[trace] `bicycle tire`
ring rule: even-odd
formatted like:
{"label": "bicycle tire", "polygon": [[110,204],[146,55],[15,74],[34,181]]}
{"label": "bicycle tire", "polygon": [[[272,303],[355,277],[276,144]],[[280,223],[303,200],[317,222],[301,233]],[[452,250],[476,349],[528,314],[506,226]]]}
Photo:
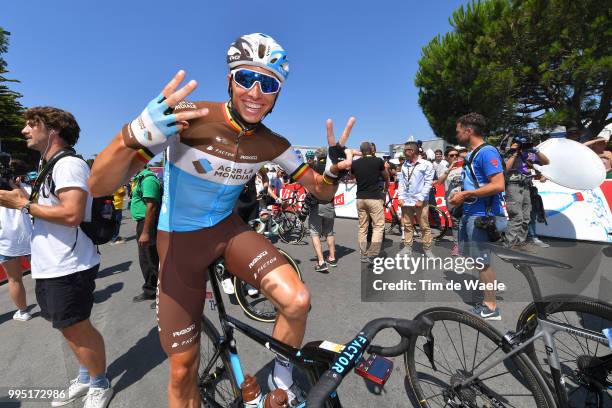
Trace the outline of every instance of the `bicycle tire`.
{"label": "bicycle tire", "polygon": [[[234,277],[234,284],[236,299],[246,315],[250,318],[254,320],[267,323],[272,323],[276,321],[277,311],[269,300],[268,300],[259,292],[255,295],[249,295],[248,291],[253,288],[252,286],[235,276]],[[295,270],[300,280],[302,280],[302,276],[299,268],[296,262],[291,256],[281,249],[277,248],[278,250]],[[263,304],[262,308],[263,310],[256,308],[259,304]]]}
{"label": "bicycle tire", "polygon": [[300,220],[298,215],[292,210],[283,210],[283,214],[279,216],[280,223],[278,233],[278,235],[282,242],[289,244],[298,244],[303,240],[305,233],[305,223]]}
{"label": "bicycle tire", "polygon": [[385,229],[385,233],[389,234],[393,233],[395,229],[399,235],[401,235],[401,227],[402,229],[401,223],[397,214],[392,213],[392,217],[390,222],[386,222]]}
{"label": "bicycle tire", "polygon": [[218,349],[221,337],[218,331],[207,317],[202,315],[202,331],[204,335],[200,340],[200,362],[198,370],[198,387],[204,408],[209,406],[234,407],[233,403],[241,394],[240,389],[237,385],[229,359],[229,353],[227,350],[220,353],[210,371],[205,373],[205,369]]}
{"label": "bicycle tire", "polygon": [[[562,373],[571,405],[577,407],[597,406],[597,396],[594,389],[585,379],[600,377],[605,373],[593,371],[597,363],[597,358],[611,353],[609,348],[599,345],[590,347],[595,341],[583,338],[564,332],[557,332],[553,335],[561,366]],[[580,328],[584,328],[601,333],[602,329],[612,327],[612,305],[595,299],[571,295],[554,295],[544,297],[543,302],[547,303],[546,310],[548,319],[568,324]],[[550,372],[543,367],[547,364],[546,352],[541,338],[525,347],[526,353],[553,390],[554,386]],[[526,339],[533,337],[536,327],[534,318],[536,313],[535,305],[532,301],[521,313],[517,322],[517,333],[524,328],[521,338]],[[607,376],[603,378],[603,388],[612,387],[612,370],[607,370]],[[612,393],[603,393],[603,406],[612,406]],[[596,405],[589,405],[590,396],[595,397]],[[577,326],[576,322],[585,322],[581,327]]]}
{"label": "bicycle tire", "polygon": [[[468,407],[526,407],[555,408],[555,400],[545,381],[526,355],[521,351],[483,374],[479,380],[458,391],[452,390],[451,385],[468,378],[475,369],[486,365],[485,361],[499,351],[493,358],[499,357],[511,350],[511,346],[502,341],[502,335],[494,328],[483,320],[464,311],[445,307],[436,307],[421,312],[414,319],[427,315],[434,323],[432,333],[439,346],[434,346],[434,359],[438,370],[433,370],[419,342],[426,340],[421,337],[412,340],[409,348],[404,357],[408,386],[415,406],[426,407],[451,407],[455,406]],[[466,344],[475,344],[469,330],[473,329],[476,343],[473,356],[466,354]],[[444,349],[440,349],[440,338],[446,332],[453,348],[444,343]],[[483,345],[482,354],[477,353],[482,336],[483,342],[488,339],[491,344],[487,346]],[[451,336],[449,328],[459,328],[458,336]],[[454,369],[449,357],[459,363]],[[436,355],[444,357],[444,362],[435,360]],[[461,347],[453,341],[457,338],[461,339]],[[472,343],[464,343],[464,340],[472,340]],[[433,390],[433,386],[437,386],[440,390]],[[507,369],[501,373],[497,373],[501,369]],[[417,366],[423,370],[418,372]],[[495,392],[492,386],[499,390]],[[522,388],[517,393],[516,388]],[[504,396],[506,390],[510,393]]]}

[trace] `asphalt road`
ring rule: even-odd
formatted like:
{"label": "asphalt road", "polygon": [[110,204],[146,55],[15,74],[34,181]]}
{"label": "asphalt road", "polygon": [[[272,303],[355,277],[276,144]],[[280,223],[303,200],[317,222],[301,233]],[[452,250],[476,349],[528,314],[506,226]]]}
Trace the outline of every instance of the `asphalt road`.
{"label": "asphalt road", "polygon": [[[129,238],[125,244],[101,246],[102,263],[97,282],[92,321],[105,338],[109,374],[116,393],[109,407],[149,408],[166,406],[166,386],[168,371],[166,357],[159,345],[154,313],[149,302],[133,304],[131,298],[139,293],[142,280],[136,250],[135,225],[129,218],[124,220],[122,235]],[[362,270],[356,242],[357,220],[337,219],[336,224],[339,264],[327,274],[313,272],[313,252],[310,244],[294,245],[278,244],[297,259],[312,296],[312,306],[305,341],[327,339],[341,344],[352,339],[368,320],[386,316],[411,318],[428,307],[447,305],[468,311],[471,297],[461,290],[446,290],[435,294],[422,291],[404,294],[404,302],[362,302],[361,274],[372,274]],[[63,387],[76,376],[78,367],[74,357],[59,334],[41,317],[35,301],[33,280],[29,276],[24,279],[31,312],[35,317],[27,323],[12,321],[14,307],[9,298],[6,284],[0,287],[0,396],[7,395],[9,388],[30,387],[39,388]],[[568,273],[562,274],[543,268],[549,275],[542,284],[545,293],[566,292],[579,289],[585,295],[610,299],[612,288],[611,248],[600,244],[552,240],[552,248],[538,250],[538,255],[566,262],[577,267]],[[367,384],[357,375],[348,376],[338,390],[345,407],[401,407],[412,406],[405,391],[403,358],[396,358],[393,373],[382,392]],[[514,327],[517,316],[531,297],[525,280],[511,265],[495,262],[499,280],[505,282],[509,288],[498,295],[503,319],[492,324],[502,332]],[[241,353],[244,371],[265,379],[273,357],[271,353],[238,334],[238,349]],[[428,278],[444,282],[465,280],[469,275],[443,271],[439,273],[429,272]],[[250,321],[237,306],[229,306],[230,313],[270,333],[273,326]],[[450,252],[451,242],[442,242],[433,250],[438,256],[447,256]],[[25,403],[2,406],[49,407],[49,402]],[[380,337],[383,344],[391,344],[396,338],[391,334]],[[399,236],[391,236],[387,246],[399,241]],[[451,345],[438,342],[437,347],[447,350]],[[387,247],[386,253],[393,255],[394,247]],[[207,304],[205,313],[215,315]]]}

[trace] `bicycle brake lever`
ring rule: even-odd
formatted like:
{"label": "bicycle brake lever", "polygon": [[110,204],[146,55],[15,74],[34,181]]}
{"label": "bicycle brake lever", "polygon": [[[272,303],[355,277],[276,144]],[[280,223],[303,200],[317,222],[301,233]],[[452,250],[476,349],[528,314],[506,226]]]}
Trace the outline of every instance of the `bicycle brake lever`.
{"label": "bicycle brake lever", "polygon": [[425,353],[434,371],[437,371],[437,368],[435,364],[434,355],[434,338],[432,333],[431,332],[426,336],[427,340],[426,342],[423,346],[424,353]]}

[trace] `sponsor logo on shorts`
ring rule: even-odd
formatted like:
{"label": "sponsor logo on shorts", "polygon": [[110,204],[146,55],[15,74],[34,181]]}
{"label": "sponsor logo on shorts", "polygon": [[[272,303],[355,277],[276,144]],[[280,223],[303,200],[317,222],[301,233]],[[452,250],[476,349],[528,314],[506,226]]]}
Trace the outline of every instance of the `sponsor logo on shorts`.
{"label": "sponsor logo on shorts", "polygon": [[241,155],[240,158],[242,160],[256,160],[259,158],[255,155],[250,156],[242,155]]}
{"label": "sponsor logo on shorts", "polygon": [[172,333],[172,337],[176,337],[184,335],[189,333],[193,330],[195,329],[195,323],[188,327],[179,331],[174,332]]}
{"label": "sponsor logo on shorts", "polygon": [[265,268],[275,262],[277,258],[275,257],[273,257],[258,267],[257,270],[256,275],[257,275]]}
{"label": "sponsor logo on shorts", "polygon": [[253,269],[251,268],[260,260],[269,253],[265,249],[264,251],[258,254],[249,264],[249,269]]}

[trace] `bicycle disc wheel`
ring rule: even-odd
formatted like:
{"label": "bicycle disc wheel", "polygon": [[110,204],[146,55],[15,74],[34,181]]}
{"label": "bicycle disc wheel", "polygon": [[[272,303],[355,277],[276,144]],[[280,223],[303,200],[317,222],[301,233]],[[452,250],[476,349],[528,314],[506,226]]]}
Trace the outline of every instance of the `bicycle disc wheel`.
{"label": "bicycle disc wheel", "polygon": [[[198,371],[198,386],[204,407],[231,407],[240,394],[240,389],[237,385],[235,379],[229,359],[228,351],[220,352],[218,348],[220,341],[220,336],[217,330],[207,317],[202,316],[202,330],[203,334],[200,340],[200,359]],[[210,369],[206,369],[210,364]]]}
{"label": "bicycle disc wheel", "polygon": [[[535,407],[550,408],[554,407],[554,399],[544,380],[527,356],[521,351],[488,370],[475,380],[460,388],[454,386],[472,376],[474,372],[485,367],[494,359],[500,358],[512,349],[502,342],[502,335],[483,320],[466,312],[452,308],[438,307],[421,312],[416,318],[427,315],[434,323],[432,331],[434,342],[433,347],[423,336],[412,340],[410,346],[404,357],[408,382],[416,406],[425,407],[468,407],[472,408],[497,407]],[[428,355],[428,350],[432,350],[431,356],[432,364]]]}
{"label": "bicycle disc wheel", "polygon": [[[272,302],[269,301],[259,290],[247,283],[237,277],[234,277],[234,285],[236,297],[240,306],[241,306],[247,316],[254,320],[269,323],[276,322],[277,311]],[[277,248],[279,252],[283,255],[296,272],[301,281],[302,278],[300,270],[296,262],[283,250]]]}
{"label": "bicycle disc wheel", "polygon": [[[558,331],[553,336],[561,366],[561,371],[570,403],[574,407],[612,407],[612,352],[610,348],[596,341],[581,337],[576,334]],[[603,329],[612,327],[612,305],[590,298],[563,295],[545,296],[547,318],[551,321],[570,325],[580,329],[585,329],[600,333]],[[553,388],[552,378],[548,369],[548,359],[543,340],[540,338],[526,347],[525,351],[543,376]],[[535,303],[530,303],[522,312],[517,323],[517,332],[525,328],[522,338],[526,339],[533,336],[536,328],[535,311]],[[606,365],[604,358],[608,359]]]}
{"label": "bicycle disc wheel", "polygon": [[284,242],[290,244],[296,244],[301,242],[304,236],[305,230],[305,225],[294,211],[290,210],[285,210],[278,218],[279,227],[278,234],[280,239]]}

